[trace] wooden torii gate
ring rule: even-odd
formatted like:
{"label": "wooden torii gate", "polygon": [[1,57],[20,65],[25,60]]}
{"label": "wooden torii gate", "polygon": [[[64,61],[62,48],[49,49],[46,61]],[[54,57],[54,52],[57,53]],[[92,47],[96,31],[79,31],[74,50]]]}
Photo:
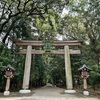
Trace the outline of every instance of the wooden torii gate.
{"label": "wooden torii gate", "polygon": [[[45,53],[45,50],[36,50],[32,49],[32,46],[44,46],[44,43],[41,41],[34,41],[22,40],[21,40],[14,41],[15,44],[19,46],[27,46],[27,49],[23,49],[16,53],[19,54],[26,54],[25,66],[24,73],[23,81],[22,90],[18,91],[21,93],[30,93],[31,91],[29,89],[30,71],[31,67],[31,55],[34,54],[41,54]],[[69,49],[69,46],[74,46],[81,45],[81,42],[79,41],[53,41],[52,44],[52,46],[64,46],[64,50],[51,50],[51,53],[56,54],[64,54],[65,56],[65,68],[66,78],[66,82],[67,90],[65,90],[65,92],[70,93],[72,93],[76,91],[71,89],[73,89],[72,76],[71,67],[70,58],[70,54],[80,54],[80,50],[75,50]]]}

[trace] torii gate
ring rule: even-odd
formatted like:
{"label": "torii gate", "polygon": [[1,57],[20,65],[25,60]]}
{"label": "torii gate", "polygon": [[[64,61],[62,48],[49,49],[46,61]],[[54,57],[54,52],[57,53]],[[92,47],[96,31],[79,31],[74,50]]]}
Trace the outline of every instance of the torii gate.
{"label": "torii gate", "polygon": [[[22,40],[21,40],[14,41],[15,44],[21,46],[27,46],[27,49],[23,49],[16,53],[19,54],[26,54],[25,66],[24,73],[23,81],[22,90],[18,91],[21,93],[30,93],[31,91],[29,89],[30,71],[31,67],[31,55],[34,54],[41,54],[45,53],[45,50],[36,50],[32,49],[32,46],[44,46],[44,43],[41,41],[36,41]],[[73,89],[72,76],[71,67],[70,58],[70,54],[80,54],[80,50],[73,50],[71,49],[70,51],[69,46],[72,46],[81,45],[81,42],[79,41],[53,41],[52,44],[52,46],[64,46],[64,50],[51,50],[51,53],[56,54],[64,54],[65,56],[65,68],[66,78],[66,82],[67,90],[65,90],[65,92],[69,93],[73,93],[76,91],[71,89]]]}

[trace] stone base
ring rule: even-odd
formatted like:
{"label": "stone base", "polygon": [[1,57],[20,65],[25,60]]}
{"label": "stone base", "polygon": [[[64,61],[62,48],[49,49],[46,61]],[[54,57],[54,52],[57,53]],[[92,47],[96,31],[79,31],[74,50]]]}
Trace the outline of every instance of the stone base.
{"label": "stone base", "polygon": [[4,96],[6,96],[10,95],[10,91],[4,91]]}
{"label": "stone base", "polygon": [[83,91],[83,94],[87,96],[89,95],[89,92],[87,91]]}
{"label": "stone base", "polygon": [[24,93],[22,94],[27,93],[31,93],[31,90],[20,90],[19,93]]}
{"label": "stone base", "polygon": [[74,90],[65,90],[65,93],[76,93],[76,91]]}

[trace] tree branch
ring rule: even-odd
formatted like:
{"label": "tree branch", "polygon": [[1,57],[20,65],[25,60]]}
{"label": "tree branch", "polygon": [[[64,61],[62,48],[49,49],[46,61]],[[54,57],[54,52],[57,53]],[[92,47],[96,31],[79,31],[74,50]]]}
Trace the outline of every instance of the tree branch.
{"label": "tree branch", "polygon": [[13,27],[16,22],[17,21],[21,18],[19,17],[17,18],[16,19],[12,21],[12,23],[8,29],[8,30],[2,41],[4,44],[6,40],[9,35],[9,34],[11,31]]}

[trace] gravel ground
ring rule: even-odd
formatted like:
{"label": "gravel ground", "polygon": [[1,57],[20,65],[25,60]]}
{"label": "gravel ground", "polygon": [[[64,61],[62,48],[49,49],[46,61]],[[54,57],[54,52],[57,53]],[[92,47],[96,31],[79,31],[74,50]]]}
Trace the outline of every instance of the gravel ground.
{"label": "gravel ground", "polygon": [[81,93],[83,92],[78,91],[74,94],[66,94],[64,93],[64,89],[55,87],[42,87],[44,88],[34,89],[31,94],[23,94],[15,93],[11,93],[10,96],[3,97],[5,96],[1,95],[0,96],[0,100],[100,100],[100,94],[98,94],[90,92],[90,95],[89,96],[85,96]]}

